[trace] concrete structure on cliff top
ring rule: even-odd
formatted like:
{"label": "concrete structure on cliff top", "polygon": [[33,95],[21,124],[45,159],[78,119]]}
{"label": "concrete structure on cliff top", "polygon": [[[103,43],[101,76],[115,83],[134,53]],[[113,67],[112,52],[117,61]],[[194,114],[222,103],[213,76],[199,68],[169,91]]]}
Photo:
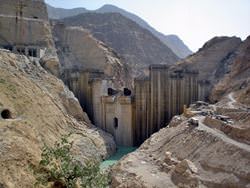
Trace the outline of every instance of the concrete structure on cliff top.
{"label": "concrete structure on cliff top", "polygon": [[63,78],[65,82],[78,98],[83,108],[88,114],[93,124],[112,134],[115,138],[117,144],[123,146],[138,146],[152,134],[156,132],[167,124],[174,115],[181,114],[183,111],[184,105],[188,105],[195,101],[203,99],[204,97],[205,84],[197,81],[198,72],[189,70],[174,70],[165,65],[152,65],[148,68],[150,73],[149,77],[143,77],[135,79],[135,86],[133,92],[126,88],[122,91],[113,90],[113,84],[111,79],[105,77],[104,73],[97,70],[86,70],[80,71],[76,69],[74,70],[71,69],[64,72]]}
{"label": "concrete structure on cliff top", "polygon": [[46,7],[46,5],[43,0],[1,0],[0,3],[1,10],[0,15],[0,47],[7,49],[15,53],[18,53],[33,57],[37,57],[40,58],[45,52],[47,48],[53,45],[53,43]]}

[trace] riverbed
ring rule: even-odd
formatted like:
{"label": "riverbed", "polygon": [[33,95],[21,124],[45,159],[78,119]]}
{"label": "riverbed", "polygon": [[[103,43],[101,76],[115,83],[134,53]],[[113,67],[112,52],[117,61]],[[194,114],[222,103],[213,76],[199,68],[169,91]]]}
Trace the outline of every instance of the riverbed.
{"label": "riverbed", "polygon": [[118,161],[124,156],[136,150],[138,148],[134,147],[118,147],[117,152],[112,156],[108,159],[102,162],[100,166],[101,169],[106,169],[111,166],[115,164]]}

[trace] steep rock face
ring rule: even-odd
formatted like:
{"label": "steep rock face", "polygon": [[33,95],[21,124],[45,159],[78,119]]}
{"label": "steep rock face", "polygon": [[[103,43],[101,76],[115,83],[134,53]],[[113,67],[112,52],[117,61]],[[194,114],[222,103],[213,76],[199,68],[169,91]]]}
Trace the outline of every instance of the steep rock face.
{"label": "steep rock face", "polygon": [[[40,160],[41,148],[45,145],[52,146],[55,141],[59,141],[62,136],[67,134],[72,133],[71,140],[74,141],[74,154],[80,160],[90,157],[94,157],[100,159],[108,157],[115,150],[115,145],[112,137],[90,125],[87,115],[82,110],[78,101],[68,89],[64,85],[61,81],[47,72],[38,64],[28,60],[25,56],[17,55],[1,50],[0,55],[0,111],[1,109],[0,123],[0,185],[5,188],[19,187],[27,188],[32,187],[35,180],[29,167],[30,164],[36,164]],[[9,110],[11,115],[7,116],[2,113],[5,110]]]}
{"label": "steep rock face", "polygon": [[53,47],[53,41],[50,29],[46,7],[46,5],[43,0],[34,1],[28,0],[19,1],[15,0],[11,1],[5,0],[1,0],[0,5],[1,9],[0,22],[1,27],[0,28],[1,32],[0,39],[0,45],[34,45],[45,47]]}
{"label": "steep rock face", "polygon": [[[16,0],[11,1],[5,0],[1,0],[1,14],[3,15],[22,16],[28,18],[41,19],[47,21],[48,21],[48,15],[46,9],[46,5],[44,2],[44,0],[34,0],[36,1],[30,0],[24,0],[20,1]],[[22,14],[15,14],[19,11]],[[41,11],[36,11],[39,10]]]}
{"label": "steep rock face", "polygon": [[46,58],[44,58],[43,65],[47,70],[51,71],[54,75],[59,76],[59,64],[57,55],[55,51],[54,44],[47,13],[46,6],[43,0],[38,0],[34,1],[30,0],[21,0],[23,1],[15,0],[10,1],[6,0],[1,0],[0,3],[1,14],[0,15],[0,47],[11,50],[15,53],[23,54],[39,58],[46,56]]}
{"label": "steep rock face", "polygon": [[161,33],[159,33],[158,36],[158,38],[172,50],[177,56],[181,58],[185,58],[193,53],[183,41],[176,35],[165,35]]}
{"label": "steep rock face", "polygon": [[117,13],[95,14],[97,13],[86,13],[74,17],[66,18],[62,21],[68,26],[81,26],[89,30],[93,35],[95,37],[114,49],[125,61],[127,63],[132,67],[134,71],[142,71],[141,69],[146,67],[151,64],[172,64],[176,62],[178,58],[173,52],[147,30],[144,29],[134,22]]}
{"label": "steep rock face", "polygon": [[248,37],[245,41],[244,40],[235,53],[236,55],[235,59],[233,61],[230,65],[229,71],[215,87],[213,90],[210,98],[214,101],[218,101],[224,96],[232,92],[235,92],[235,96],[236,100],[249,106],[250,102],[250,49],[250,37]]}
{"label": "steep rock face", "polygon": [[62,68],[62,74],[65,69],[71,69],[75,68],[86,70],[95,70],[97,69],[104,72],[108,77],[113,79],[116,87],[118,88],[124,86],[131,87],[131,77],[128,65],[123,62],[112,49],[108,47],[103,43],[94,38],[89,32],[81,27],[67,27],[59,23],[58,23],[53,26],[53,32],[57,50]]}
{"label": "steep rock face", "polygon": [[207,84],[208,89],[206,94],[206,98],[208,98],[212,89],[224,76],[226,74],[230,71],[230,66],[236,56],[236,51],[241,43],[240,38],[234,37],[215,37],[209,41],[196,53],[177,63],[177,66],[184,68],[195,69],[199,71],[199,80]]}
{"label": "steep rock face", "polygon": [[231,60],[235,57],[235,52],[241,43],[241,42],[240,38],[234,37],[216,37],[204,44],[204,45],[198,52],[190,56],[181,62],[180,65],[186,67],[191,67],[196,69],[199,70],[199,78],[202,80],[208,80],[214,83],[221,79],[228,70],[228,65]]}
{"label": "steep rock face", "polygon": [[178,116],[173,119],[168,128],[164,128],[144,142],[139,149],[125,157],[116,165],[112,168],[112,187],[139,187],[143,188],[150,187],[162,188],[169,187],[181,187],[185,188],[194,187],[208,187],[212,188],[223,187],[248,187],[250,180],[249,174],[250,172],[250,146],[246,144],[234,140],[227,135],[214,128],[211,128],[204,124],[204,117],[200,116],[195,116],[199,121],[199,126],[195,127],[189,123],[187,118],[183,116]]}
{"label": "steep rock face", "polygon": [[75,16],[79,14],[88,12],[105,13],[119,13],[128,18],[132,20],[138,24],[142,27],[148,30],[155,36],[159,39],[175,53],[178,57],[183,58],[187,57],[188,55],[192,54],[192,52],[183,42],[178,36],[174,35],[165,35],[159,32],[152,27],[145,21],[138,16],[113,5],[109,5],[107,4],[96,10],[92,11],[88,10],[84,8],[67,9],[57,8],[52,7],[48,5],[47,4],[49,17],[52,19],[60,19],[68,17]]}

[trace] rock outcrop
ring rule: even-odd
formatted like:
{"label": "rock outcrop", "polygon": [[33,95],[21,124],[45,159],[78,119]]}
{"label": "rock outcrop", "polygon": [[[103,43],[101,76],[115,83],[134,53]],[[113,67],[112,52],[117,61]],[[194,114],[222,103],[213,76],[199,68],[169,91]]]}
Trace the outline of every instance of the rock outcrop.
{"label": "rock outcrop", "polygon": [[92,158],[103,159],[111,155],[115,148],[115,144],[112,137],[108,134],[101,131],[89,124],[88,116],[82,111],[78,101],[74,96],[61,81],[46,71],[35,61],[30,61],[26,56],[16,55],[7,51],[0,50],[0,111],[1,109],[0,123],[0,187],[9,188],[15,187],[26,188],[32,187],[35,180],[29,167],[32,164],[36,164],[40,159],[41,149],[45,144],[51,146],[64,135],[72,133],[70,138],[74,143],[74,153],[77,158],[81,160],[91,157]]}
{"label": "rock outcrop", "polygon": [[243,41],[239,47],[235,52],[236,56],[232,62],[229,66],[229,70],[214,88],[211,94],[210,99],[213,101],[219,101],[223,97],[227,99],[229,94],[234,92],[234,96],[235,100],[241,103],[246,105],[250,105],[250,51],[250,37],[249,37],[244,41]]}
{"label": "rock outcrop", "polygon": [[199,71],[199,81],[205,84],[207,84],[207,88],[206,97],[208,99],[212,89],[224,76],[226,74],[230,71],[230,66],[234,60],[236,56],[236,52],[241,43],[241,39],[236,37],[215,37],[203,45],[203,47],[199,51],[183,60],[177,63],[180,67],[184,68],[195,69]]}
{"label": "rock outcrop", "polygon": [[53,26],[53,33],[60,62],[62,68],[61,72],[63,76],[65,70],[75,69],[82,70],[98,70],[103,72],[109,78],[114,80],[115,86],[117,88],[121,88],[122,86],[131,88],[132,77],[130,74],[130,67],[122,61],[122,60],[112,49],[107,46],[102,42],[96,39],[86,30],[81,27],[67,27],[61,23],[55,23]]}
{"label": "rock outcrop", "polygon": [[151,64],[174,64],[179,58],[166,46],[148,30],[144,29],[134,22],[118,13],[107,13],[103,14],[91,13],[83,14],[61,20],[66,26],[81,26],[86,29],[88,29],[93,35],[93,36],[112,48],[124,59],[126,63],[130,65],[135,74],[139,72],[143,72],[143,69],[147,67]]}
{"label": "rock outcrop", "polygon": [[199,70],[199,76],[200,80],[208,80],[212,83],[216,83],[219,80],[226,74],[228,70],[228,66],[235,55],[235,52],[241,43],[241,39],[236,37],[215,37],[203,45],[203,47],[196,53],[190,56],[181,62],[179,62],[179,65],[185,67],[190,67]]}
{"label": "rock outcrop", "polygon": [[35,58],[40,58],[45,57],[47,58],[43,58],[43,64],[45,68],[55,75],[59,77],[59,63],[57,55],[55,49],[46,7],[46,5],[43,0],[38,0],[34,1],[28,0],[21,0],[23,1],[15,0],[10,1],[8,0],[0,0],[0,7],[1,11],[0,16],[0,47],[7,49],[15,53],[22,54]]}

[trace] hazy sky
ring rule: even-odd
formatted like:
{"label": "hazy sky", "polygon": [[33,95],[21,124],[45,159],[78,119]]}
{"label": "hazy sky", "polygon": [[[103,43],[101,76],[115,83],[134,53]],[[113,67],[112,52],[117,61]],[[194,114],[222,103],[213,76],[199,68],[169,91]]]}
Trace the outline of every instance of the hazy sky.
{"label": "hazy sky", "polygon": [[250,0],[46,0],[47,3],[56,7],[68,8],[83,7],[92,10],[96,9],[105,4],[112,4],[131,12],[141,17],[157,30],[165,34],[176,34],[186,43],[191,50],[195,51],[203,45],[208,40],[215,36],[236,36],[240,37],[244,40],[250,33]]}

